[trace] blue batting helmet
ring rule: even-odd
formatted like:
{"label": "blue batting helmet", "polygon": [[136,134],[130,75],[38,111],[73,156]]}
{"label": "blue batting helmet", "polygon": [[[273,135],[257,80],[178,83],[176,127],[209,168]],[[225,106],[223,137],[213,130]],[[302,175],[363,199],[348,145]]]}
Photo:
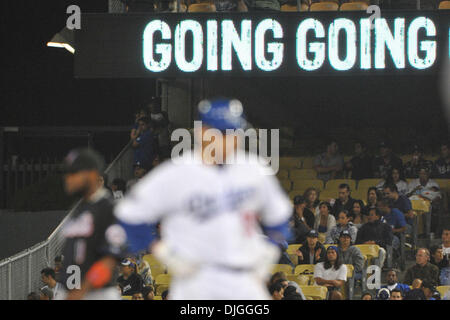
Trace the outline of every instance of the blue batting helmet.
{"label": "blue batting helmet", "polygon": [[219,98],[221,99],[204,100],[199,103],[198,108],[200,119],[203,123],[213,128],[223,131],[227,129],[244,129],[247,123],[244,116],[243,104],[238,99],[229,99]]}

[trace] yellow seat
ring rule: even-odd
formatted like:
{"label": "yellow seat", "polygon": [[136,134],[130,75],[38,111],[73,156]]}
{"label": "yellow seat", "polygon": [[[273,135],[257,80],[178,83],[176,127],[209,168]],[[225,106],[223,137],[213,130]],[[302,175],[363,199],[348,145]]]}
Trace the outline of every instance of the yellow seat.
{"label": "yellow seat", "polygon": [[442,299],[445,295],[450,289],[450,285],[446,285],[448,286],[439,286],[435,288],[439,291],[440,295],[441,293],[441,297]]}
{"label": "yellow seat", "polygon": [[195,3],[188,6],[188,12],[216,12],[216,8],[214,4],[212,3]]}
{"label": "yellow seat", "polygon": [[306,158],[302,158],[302,168],[305,169],[313,169],[314,162],[314,158],[310,157],[304,157]]}
{"label": "yellow seat", "polygon": [[280,180],[280,183],[283,189],[287,192],[289,192],[291,189],[292,183],[291,181],[287,179],[282,179],[284,180]]}
{"label": "yellow seat", "polygon": [[326,233],[320,233],[319,231],[318,237],[318,241],[323,244],[325,243],[326,237]]}
{"label": "yellow seat", "polygon": [[326,300],[328,291],[327,287],[323,286],[300,286],[301,289],[304,295],[308,298],[309,297],[314,299],[312,300]]}
{"label": "yellow seat", "polygon": [[[281,6],[281,11],[288,12],[297,12],[298,10],[297,5],[295,4],[285,4]],[[303,3],[301,5],[300,11],[308,11],[309,7],[309,6]]]}
{"label": "yellow seat", "polygon": [[272,274],[276,273],[277,272],[283,272],[287,274],[292,274],[292,267],[290,265],[284,264],[274,264],[272,267]]}
{"label": "yellow seat", "polygon": [[346,264],[347,270],[347,279],[353,278],[354,274],[354,266],[350,264]]}
{"label": "yellow seat", "polygon": [[336,199],[338,196],[338,190],[328,190],[326,189],[322,191],[321,192],[319,196],[319,197],[321,201],[327,201],[330,199]]}
{"label": "yellow seat", "polygon": [[143,256],[143,260],[147,262],[150,266],[155,265],[159,265],[163,266],[164,264],[158,260],[155,256],[151,254],[148,254]]}
{"label": "yellow seat", "polygon": [[305,190],[311,187],[312,187],[320,191],[324,189],[322,180],[317,179],[313,178],[315,179],[292,179],[293,181],[293,190]]}
{"label": "yellow seat", "polygon": [[162,300],[162,297],[160,296],[154,296],[153,300]]}
{"label": "yellow seat", "polygon": [[314,273],[314,264],[303,264],[301,265],[297,265],[295,269],[294,270],[294,274],[297,275],[313,275]]}
{"label": "yellow seat", "polygon": [[169,285],[171,280],[171,275],[169,274],[161,274],[155,277],[155,284],[158,285]]}
{"label": "yellow seat", "polygon": [[339,6],[337,3],[333,2],[321,2],[319,3],[315,3],[311,4],[310,9],[310,11],[338,11],[339,7]]}
{"label": "yellow seat", "polygon": [[380,183],[381,181],[381,179],[363,179],[358,182],[357,189],[360,190],[365,190],[367,191],[370,187],[374,187]]}
{"label": "yellow seat", "polygon": [[355,190],[356,188],[356,180],[346,179],[334,179],[326,182],[325,189],[334,190],[338,190],[339,185],[343,184],[344,183],[349,185],[351,191]]}
{"label": "yellow seat", "polygon": [[324,244],[325,249],[329,249],[327,248],[333,245],[336,245],[334,244]]}
{"label": "yellow seat", "polygon": [[169,285],[167,284],[160,284],[156,286],[156,291],[155,293],[157,296],[161,296],[163,292],[169,289]]}
{"label": "yellow seat", "polygon": [[166,266],[158,264],[156,265],[150,265],[150,268],[152,276],[155,279],[158,275],[167,273],[167,269]]}
{"label": "yellow seat", "polygon": [[289,245],[286,251],[289,254],[295,254],[297,250],[301,247],[302,247],[302,244],[292,244],[290,245]]}
{"label": "yellow seat", "polygon": [[417,212],[419,213],[430,212],[431,206],[430,201],[423,199],[419,199],[421,200],[411,200],[412,209]]}
{"label": "yellow seat", "polygon": [[362,200],[366,205],[367,197],[367,189],[358,189],[351,192],[351,196],[353,199]]}
{"label": "yellow seat", "polygon": [[297,169],[301,168],[302,161],[301,158],[297,157],[280,157],[279,162],[280,169],[281,168],[286,169],[290,169],[297,168]]}
{"label": "yellow seat", "polygon": [[448,192],[450,188],[450,179],[433,179],[439,186],[441,191],[443,191]]}
{"label": "yellow seat", "polygon": [[440,1],[439,8],[440,10],[449,9],[450,9],[450,1],[442,1],[441,3]]}
{"label": "yellow seat", "polygon": [[370,264],[372,260],[372,259],[380,257],[379,256],[379,252],[380,248],[378,245],[374,244],[358,244],[360,245],[355,245],[355,247],[359,248],[362,254],[366,257],[369,262]]}
{"label": "yellow seat", "polygon": [[317,178],[317,174],[315,170],[313,169],[292,169],[290,172],[290,177],[293,181],[301,179],[315,179]]}
{"label": "yellow seat", "polygon": [[289,177],[289,171],[286,169],[280,169],[277,173],[277,175],[276,173],[278,179],[282,180],[283,179],[288,179]]}
{"label": "yellow seat", "polygon": [[121,296],[121,299],[124,300],[132,300],[132,296]]}
{"label": "yellow seat", "polygon": [[305,275],[300,275],[291,274],[287,275],[287,280],[295,282],[300,286],[305,285],[303,286],[309,285],[311,280],[311,276]]}
{"label": "yellow seat", "polygon": [[401,155],[400,158],[403,162],[403,164],[404,164],[412,160],[412,155]]}
{"label": "yellow seat", "polygon": [[366,3],[362,2],[353,2],[351,3],[345,3],[340,6],[340,11],[365,11],[368,7],[368,5]]}

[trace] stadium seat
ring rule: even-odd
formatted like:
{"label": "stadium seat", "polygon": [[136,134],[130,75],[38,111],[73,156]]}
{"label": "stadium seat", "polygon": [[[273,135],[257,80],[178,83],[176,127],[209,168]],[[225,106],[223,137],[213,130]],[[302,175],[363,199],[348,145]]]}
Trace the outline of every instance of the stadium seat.
{"label": "stadium seat", "polygon": [[323,286],[300,286],[301,289],[304,295],[308,298],[309,297],[314,299],[312,300],[326,300],[327,298],[328,291],[327,287]]}
{"label": "stadium seat", "polygon": [[337,189],[335,190],[325,190],[321,191],[320,196],[319,194],[319,199],[322,201],[328,201],[330,199],[336,199],[338,195],[338,191]]}
{"label": "stadium seat", "polygon": [[403,164],[404,164],[412,160],[412,155],[401,155],[400,158],[403,162]]}
{"label": "stadium seat", "polygon": [[435,288],[439,291],[440,295],[441,293],[441,297],[442,299],[445,295],[450,289],[450,285],[445,285],[447,286],[439,286]]}
{"label": "stadium seat", "polygon": [[439,8],[440,10],[449,9],[450,9],[450,1],[442,1],[441,3],[440,1]]}
{"label": "stadium seat", "polygon": [[[298,10],[297,5],[295,4],[285,4],[281,6],[281,11],[288,12],[297,12]],[[301,5],[300,11],[308,11],[309,7],[309,6],[303,3]]]}
{"label": "stadium seat", "polygon": [[381,179],[363,179],[359,181],[357,187],[358,190],[365,190],[367,191],[370,187],[374,187],[375,186],[379,183],[380,183]]}
{"label": "stadium seat", "polygon": [[338,11],[339,7],[339,6],[337,3],[329,1],[326,2],[314,3],[310,5],[310,11]]}
{"label": "stadium seat", "polygon": [[306,157],[302,159],[302,169],[313,169],[314,159],[315,158],[310,157]]}
{"label": "stadium seat", "polygon": [[155,277],[155,285],[169,285],[171,280],[171,275],[169,274],[161,274]]}
{"label": "stadium seat", "polygon": [[158,260],[155,256],[151,254],[146,254],[148,255],[144,255],[143,258],[144,261],[148,262],[148,264],[152,266],[153,265],[164,265],[163,263]]}
{"label": "stadium seat", "polygon": [[355,247],[359,248],[361,252],[367,259],[368,264],[369,266],[372,262],[372,259],[378,258],[379,256],[379,252],[380,248],[378,245],[372,244],[358,244],[360,245],[355,245]]}
{"label": "stadium seat", "polygon": [[212,3],[195,3],[188,6],[188,12],[216,12],[216,8],[214,4]]}
{"label": "stadium seat", "polygon": [[288,179],[289,177],[289,171],[286,169],[280,169],[277,173],[276,175],[278,179],[282,180],[283,179]]}
{"label": "stadium seat", "polygon": [[351,191],[351,197],[354,199],[362,200],[366,206],[367,202],[367,189],[356,189],[358,190]]}
{"label": "stadium seat", "polygon": [[153,278],[155,279],[158,275],[163,274],[164,274],[168,271],[167,270],[166,266],[159,264],[155,264],[157,265],[150,265],[151,273]]}
{"label": "stadium seat", "polygon": [[290,179],[294,181],[300,179],[315,179],[317,178],[317,174],[315,170],[313,169],[294,169],[290,170]]}
{"label": "stadium seat", "polygon": [[429,212],[431,208],[431,205],[429,201],[422,199],[418,200],[411,200],[412,209],[417,212]]}
{"label": "stadium seat", "polygon": [[450,179],[433,179],[440,187],[441,191],[444,191],[448,193],[450,188]]}
{"label": "stadium seat", "polygon": [[318,237],[318,241],[323,244],[325,243],[326,237],[326,233],[323,233],[319,232]]}
{"label": "stadium seat", "polygon": [[345,284],[344,297],[346,299],[351,300],[353,299],[354,285],[355,281],[354,280],[354,266],[350,264],[346,264],[347,270],[347,280]]}
{"label": "stadium seat", "polygon": [[124,300],[132,300],[132,296],[121,296],[121,299]]}
{"label": "stadium seat", "polygon": [[311,187],[313,187],[319,190],[320,191],[324,189],[323,182],[322,180],[316,179],[292,179],[293,181],[293,190],[305,190]]}
{"label": "stadium seat", "polygon": [[153,300],[162,300],[162,297],[160,296],[154,296]]}
{"label": "stadium seat", "polygon": [[301,158],[297,157],[280,157],[279,164],[280,168],[287,169],[297,169],[301,168],[302,162]]}
{"label": "stadium seat", "polygon": [[314,264],[303,264],[301,265],[297,265],[295,269],[294,270],[294,274],[297,275],[310,275],[314,274]]}
{"label": "stadium seat", "polygon": [[290,265],[284,264],[274,264],[272,268],[272,274],[276,273],[277,272],[283,272],[287,274],[292,274],[292,267]]}
{"label": "stadium seat", "polygon": [[332,190],[338,190],[339,185],[345,183],[349,185],[351,191],[356,190],[356,180],[346,179],[334,179],[326,182],[325,189]]}
{"label": "stadium seat", "polygon": [[155,294],[158,296],[162,296],[160,295],[165,291],[169,289],[169,285],[167,284],[159,284],[156,286],[156,290]]}
{"label": "stadium seat", "polygon": [[302,247],[302,244],[290,244],[287,249],[286,252],[289,254],[295,254],[297,250],[301,247]]}
{"label": "stadium seat", "polygon": [[287,276],[287,280],[295,282],[300,286],[306,286],[310,284],[311,278],[310,276],[304,275],[300,275],[290,274],[288,275]]}
{"label": "stadium seat", "polygon": [[340,11],[363,11],[367,10],[368,6],[365,2],[353,2],[349,3],[345,3],[340,6]]}
{"label": "stadium seat", "polygon": [[283,189],[287,192],[291,191],[292,183],[289,179],[282,179],[284,180],[280,180],[280,183]]}

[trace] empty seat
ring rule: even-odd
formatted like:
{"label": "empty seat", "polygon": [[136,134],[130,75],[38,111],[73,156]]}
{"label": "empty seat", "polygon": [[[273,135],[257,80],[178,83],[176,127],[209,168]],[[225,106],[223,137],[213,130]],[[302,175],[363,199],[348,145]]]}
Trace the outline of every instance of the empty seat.
{"label": "empty seat", "polygon": [[132,300],[132,296],[121,296],[121,299],[124,300]]}
{"label": "empty seat", "polygon": [[446,293],[450,290],[450,285],[445,285],[447,286],[439,286],[435,288],[439,291],[439,294],[440,292],[442,298],[444,297]]}
{"label": "empty seat", "polygon": [[287,274],[292,274],[292,267],[290,265],[284,264],[274,264],[272,268],[272,274],[276,273],[277,272],[283,272]]}
{"label": "empty seat", "polygon": [[324,189],[323,185],[323,181],[318,179],[292,179],[293,181],[293,190],[305,190],[312,187],[315,188],[320,191]]}
{"label": "empty seat", "polygon": [[431,206],[430,201],[428,201],[424,199],[420,199],[416,200],[411,200],[412,209],[417,212],[423,213],[428,212],[430,212],[431,208]]}
{"label": "empty seat", "polygon": [[349,185],[351,191],[356,189],[356,180],[348,179],[334,179],[326,182],[325,189],[332,190],[334,190],[332,189],[338,190],[339,185],[343,184],[344,183]]}
{"label": "empty seat", "polygon": [[302,162],[301,158],[297,157],[280,157],[279,164],[280,168],[287,169],[298,168],[296,169],[301,168]]}
{"label": "empty seat", "polygon": [[148,254],[143,256],[143,260],[148,262],[150,266],[155,265],[159,265],[163,266],[164,264],[158,260],[155,256],[151,254]]}
{"label": "empty seat", "polygon": [[302,168],[305,169],[313,169],[314,162],[314,158],[310,157],[304,157],[302,160]]}
{"label": "empty seat", "polygon": [[150,268],[153,279],[154,277],[155,279],[158,275],[167,273],[167,269],[166,266],[158,264],[156,265],[150,265]]}
{"label": "empty seat", "polygon": [[315,179],[317,178],[317,174],[315,170],[313,169],[294,169],[290,170],[290,176],[291,180],[306,179]]}
{"label": "empty seat", "polygon": [[412,155],[401,155],[400,158],[403,162],[403,164],[404,164],[412,160]]}
{"label": "empty seat", "polygon": [[349,3],[345,3],[340,6],[340,11],[363,11],[367,10],[368,6],[365,2],[353,2]]}
{"label": "empty seat", "polygon": [[162,300],[162,296],[154,296],[153,300]]}
{"label": "empty seat", "polygon": [[303,245],[301,244],[290,244],[287,249],[286,252],[289,254],[295,254],[298,249]]}
{"label": "empty seat", "polygon": [[286,169],[280,169],[277,173],[277,178],[281,180],[282,179],[288,179],[289,175],[289,171]]}
{"label": "empty seat", "polygon": [[313,298],[313,300],[326,300],[327,298],[328,291],[327,287],[323,286],[300,286],[301,289],[304,295],[308,298]]}
{"label": "empty seat", "polygon": [[329,1],[326,2],[314,3],[310,5],[310,11],[336,11],[339,9],[339,5],[337,3]]}
{"label": "empty seat", "polygon": [[439,9],[442,10],[446,9],[450,9],[450,1],[441,1],[439,5]]}
{"label": "empty seat", "polygon": [[156,277],[155,278],[155,285],[169,285],[171,280],[171,275],[169,274],[161,274]]}
{"label": "empty seat", "polygon": [[291,275],[287,275],[287,280],[296,282],[298,285],[302,286],[306,286],[310,284],[311,280],[311,276],[304,275],[300,275],[290,274]]}
{"label": "empty seat", "polygon": [[[281,11],[288,12],[297,12],[298,10],[297,5],[295,4],[285,4],[281,6]],[[308,11],[309,7],[309,6],[303,3],[301,5],[300,11]]]}
{"label": "empty seat", "polygon": [[331,190],[325,189],[320,193],[319,198],[322,201],[327,201],[330,199],[336,199],[338,196],[338,190]]}
{"label": "empty seat", "polygon": [[363,179],[358,182],[357,189],[361,190],[367,190],[371,187],[375,187],[379,182],[380,184],[381,179]]}
{"label": "empty seat", "polygon": [[366,204],[367,196],[367,189],[358,189],[351,192],[351,197],[354,199],[362,200],[366,206],[367,202]]}
{"label": "empty seat", "polygon": [[355,245],[355,247],[358,247],[363,255],[364,256],[367,258],[369,265],[372,261],[372,260],[379,257],[379,252],[380,248],[378,245],[374,244],[358,244],[360,245]]}
{"label": "empty seat", "polygon": [[292,185],[291,181],[287,179],[282,179],[284,180],[280,180],[280,183],[283,189],[287,192],[289,192],[291,189],[291,185]]}
{"label": "empty seat", "polygon": [[161,296],[163,292],[169,289],[169,285],[165,284],[159,284],[158,286],[157,284],[155,295],[160,296]]}
{"label": "empty seat", "polygon": [[188,12],[216,12],[216,8],[214,4],[210,3],[197,3],[189,5],[188,10]]}

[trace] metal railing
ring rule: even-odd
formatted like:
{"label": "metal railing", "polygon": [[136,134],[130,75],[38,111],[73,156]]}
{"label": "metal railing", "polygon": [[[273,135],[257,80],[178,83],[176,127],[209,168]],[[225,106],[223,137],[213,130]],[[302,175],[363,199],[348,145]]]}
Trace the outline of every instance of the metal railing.
{"label": "metal railing", "polygon": [[[40,272],[43,268],[52,266],[56,256],[60,255],[64,244],[64,239],[61,232],[63,226],[73,213],[80,202],[78,202],[49,237],[48,239],[18,254],[4,260],[0,262],[0,300],[21,300],[26,299],[27,294],[34,291],[38,291],[43,285],[41,282],[41,276]],[[132,174],[132,168],[133,154],[130,142],[118,155],[112,162],[105,171],[108,176],[116,178],[119,177],[126,180],[130,178]]]}

